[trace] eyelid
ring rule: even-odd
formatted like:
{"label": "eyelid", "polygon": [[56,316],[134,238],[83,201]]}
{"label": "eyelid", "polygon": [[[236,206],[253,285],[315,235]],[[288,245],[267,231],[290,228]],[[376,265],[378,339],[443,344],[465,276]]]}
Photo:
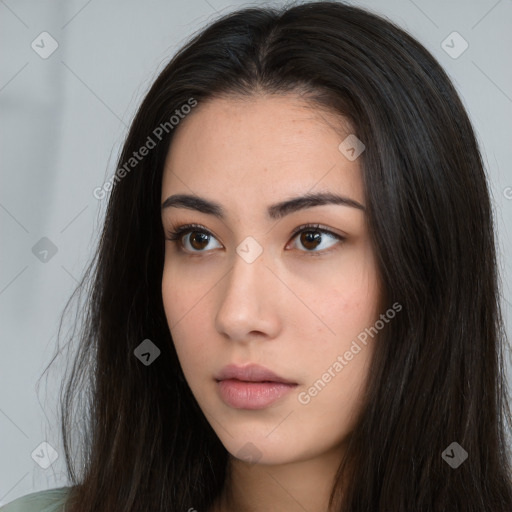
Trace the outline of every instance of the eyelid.
{"label": "eyelid", "polygon": [[[201,232],[216,239],[218,238],[207,228],[203,224],[191,223],[176,226],[172,226],[170,230],[166,231],[166,240],[177,242],[184,236],[189,233],[195,231]],[[294,239],[300,233],[304,231],[317,231],[337,239],[341,244],[348,238],[335,232],[332,229],[317,223],[310,223],[301,225],[295,228],[291,234],[290,241]],[[310,255],[314,255],[318,256],[329,253],[333,250],[329,248],[321,251],[298,251]],[[179,248],[184,252],[191,255],[202,255],[211,252],[211,250],[205,251],[190,251]],[[334,244],[335,246],[340,244]]]}
{"label": "eyelid", "polygon": [[321,233],[329,236],[338,240],[338,243],[334,244],[330,247],[326,249],[319,251],[304,251],[300,250],[301,256],[318,256],[316,257],[326,256],[337,249],[337,246],[341,245],[347,238],[347,236],[339,234],[334,231],[330,228],[321,224],[315,223],[308,223],[297,227],[293,231],[291,235],[291,241],[295,239],[300,232],[305,232],[309,231],[313,232],[317,231]]}
{"label": "eyelid", "polygon": [[[176,226],[172,225],[170,229],[166,231],[166,240],[170,241],[177,244],[177,242],[187,234],[194,231],[201,232],[216,239],[218,238],[207,228],[203,224],[191,223],[189,224],[178,225]],[[212,251],[188,251],[179,246],[179,250],[188,254],[192,256],[202,256]]]}
{"label": "eyelid", "polygon": [[347,235],[344,235],[337,233],[332,229],[324,225],[316,223],[308,223],[301,225],[294,229],[291,235],[294,238],[298,233],[307,229],[313,231],[317,230],[323,233],[326,233],[340,239],[345,239]]}

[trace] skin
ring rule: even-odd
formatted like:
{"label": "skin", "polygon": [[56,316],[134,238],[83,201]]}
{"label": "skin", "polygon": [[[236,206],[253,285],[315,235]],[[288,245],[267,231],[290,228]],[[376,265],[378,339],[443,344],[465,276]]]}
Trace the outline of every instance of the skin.
{"label": "skin", "polygon": [[[359,334],[377,321],[380,286],[364,210],[344,205],[328,204],[300,210],[274,221],[266,217],[267,206],[309,192],[334,192],[365,204],[359,160],[349,161],[337,147],[351,131],[348,123],[341,118],[307,105],[299,95],[259,95],[248,99],[218,98],[199,105],[179,124],[166,160],[162,184],[162,202],[172,194],[192,194],[219,202],[227,212],[225,220],[181,206],[162,209],[163,231],[188,223],[203,224],[213,235],[204,239],[196,233],[184,234],[180,240],[166,242],[162,289],[166,317],[184,374],[200,407],[230,455],[230,477],[212,511],[326,512],[334,477],[345,448],[346,440],[362,408],[362,393],[376,337],[371,339],[307,404],[299,403],[298,394],[306,391],[346,352]],[[298,384],[297,388],[266,408],[258,410],[234,409],[221,400],[214,377],[227,363],[243,364],[255,362]],[[308,242],[306,234],[291,235],[294,229],[304,224],[317,224],[347,238],[344,242],[322,233],[320,242]],[[250,264],[235,249],[248,235],[254,238],[264,251]],[[249,441],[254,446],[252,463],[236,455]]]}

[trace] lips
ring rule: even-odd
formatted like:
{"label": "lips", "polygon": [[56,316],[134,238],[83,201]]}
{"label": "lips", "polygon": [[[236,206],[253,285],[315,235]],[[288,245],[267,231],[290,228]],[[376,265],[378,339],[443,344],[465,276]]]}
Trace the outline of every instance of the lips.
{"label": "lips", "polygon": [[247,382],[257,382],[261,383],[265,382],[272,383],[279,383],[295,385],[298,383],[286,379],[276,374],[267,368],[256,364],[250,364],[245,366],[228,365],[219,372],[215,378],[217,381],[232,380],[232,379]]}
{"label": "lips", "polygon": [[215,377],[219,395],[225,404],[235,409],[257,410],[266,408],[288,395],[298,384],[282,377],[276,374],[270,370],[260,365],[251,364],[246,366],[228,365]]}

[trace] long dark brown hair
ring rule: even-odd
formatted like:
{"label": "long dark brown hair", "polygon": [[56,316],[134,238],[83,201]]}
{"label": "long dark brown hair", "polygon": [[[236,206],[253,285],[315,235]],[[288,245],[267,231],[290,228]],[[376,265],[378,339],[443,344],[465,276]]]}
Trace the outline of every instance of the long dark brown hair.
{"label": "long dark brown hair", "polygon": [[[379,334],[365,391],[365,406],[347,448],[331,496],[331,510],[342,512],[479,511],[508,512],[512,511],[512,482],[507,433],[511,423],[503,361],[506,340],[501,313],[491,204],[479,147],[467,114],[447,75],[428,51],[403,30],[382,17],[344,3],[316,2],[277,8],[249,8],[228,14],[207,26],[173,57],[149,90],[132,123],[118,163],[118,172],[110,195],[99,246],[74,297],[87,297],[70,338],[78,347],[62,396],[62,431],[69,475],[73,485],[66,510],[77,512],[207,511],[225,483],[228,454],[205,418],[189,388],[181,370],[163,308],[161,289],[164,251],[160,206],[163,165],[177,128],[170,117],[189,111],[182,107],[228,96],[249,98],[255,94],[296,94],[350,121],[358,138],[367,146],[359,161],[362,168],[368,223],[384,291],[383,307],[399,302],[404,310]],[[133,353],[144,339],[150,339],[162,353],[147,367]],[[460,466],[454,469],[441,454],[455,441],[469,454]],[[150,138],[156,144],[145,157],[126,165]]]}

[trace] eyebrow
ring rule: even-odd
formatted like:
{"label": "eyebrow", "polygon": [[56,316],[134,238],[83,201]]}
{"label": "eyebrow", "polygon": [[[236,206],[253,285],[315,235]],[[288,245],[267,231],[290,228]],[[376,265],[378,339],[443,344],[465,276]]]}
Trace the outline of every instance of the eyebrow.
{"label": "eyebrow", "polygon": [[[360,210],[365,211],[365,207],[357,201],[347,197],[327,192],[323,193],[308,193],[302,196],[292,198],[269,206],[267,210],[267,216],[273,220],[277,220],[297,211],[316,206],[332,204],[341,205],[355,208]],[[226,217],[225,211],[222,206],[218,203],[198,196],[185,194],[176,194],[168,197],[162,204],[162,211],[168,207],[184,208],[198,211],[205,214],[212,215],[224,221]]]}

